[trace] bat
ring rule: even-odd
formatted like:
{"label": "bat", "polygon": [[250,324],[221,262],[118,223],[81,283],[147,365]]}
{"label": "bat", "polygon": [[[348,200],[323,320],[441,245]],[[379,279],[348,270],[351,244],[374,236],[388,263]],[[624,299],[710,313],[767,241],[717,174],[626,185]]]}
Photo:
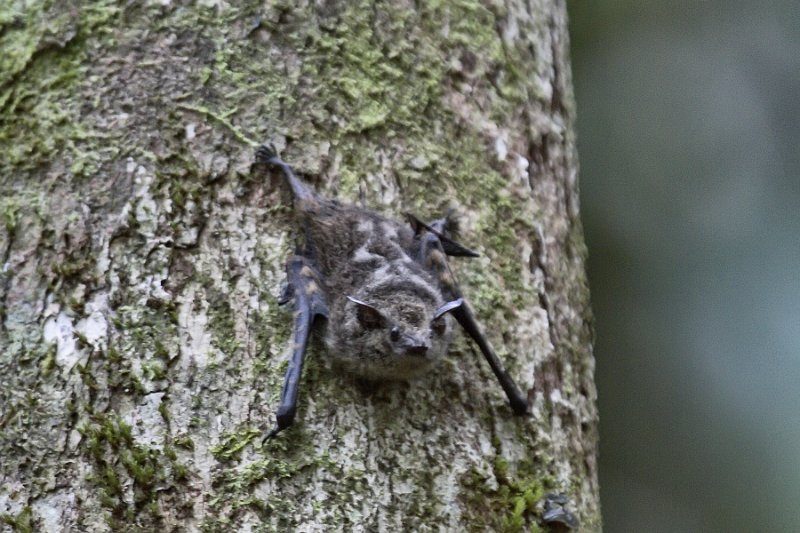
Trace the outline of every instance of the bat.
{"label": "bat", "polygon": [[292,352],[281,395],[275,425],[265,438],[272,438],[293,424],[297,408],[300,378],[310,335],[321,328],[329,357],[346,371],[370,380],[410,379],[430,371],[446,354],[456,321],[476,343],[503,389],[515,414],[522,415],[528,413],[528,403],[494,351],[459,288],[446,257],[474,257],[478,254],[454,241],[455,222],[451,214],[427,223],[408,213],[404,222],[393,220],[361,207],[324,198],[299,179],[291,167],[279,157],[273,146],[262,145],[256,152],[256,164],[281,172],[292,192],[295,216],[304,234],[304,243],[286,263],[287,285],[278,303],[293,301],[294,315]]}

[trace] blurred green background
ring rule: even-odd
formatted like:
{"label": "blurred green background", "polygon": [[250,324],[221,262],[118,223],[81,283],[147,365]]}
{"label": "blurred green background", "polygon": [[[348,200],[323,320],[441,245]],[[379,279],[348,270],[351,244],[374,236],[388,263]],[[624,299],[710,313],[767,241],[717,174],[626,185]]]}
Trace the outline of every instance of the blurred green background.
{"label": "blurred green background", "polygon": [[606,532],[700,531],[741,532],[800,532],[800,1],[569,1],[574,79],[577,97],[582,209],[590,256],[589,267],[597,334],[596,353],[601,422],[600,479]]}

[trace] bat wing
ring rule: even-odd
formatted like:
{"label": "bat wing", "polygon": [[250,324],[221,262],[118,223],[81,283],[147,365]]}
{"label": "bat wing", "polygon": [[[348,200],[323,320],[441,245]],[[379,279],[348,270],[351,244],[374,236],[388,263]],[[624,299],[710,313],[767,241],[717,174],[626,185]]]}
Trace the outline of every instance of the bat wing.
{"label": "bat wing", "polygon": [[288,282],[286,294],[282,297],[282,301],[288,301],[288,297],[294,298],[294,317],[292,353],[289,366],[287,370],[276,417],[276,425],[267,435],[265,439],[271,438],[292,425],[296,412],[300,379],[309,337],[315,322],[321,318],[327,319],[329,311],[320,276],[309,260],[302,256],[294,256],[287,262],[287,272]]}
{"label": "bat wing", "polygon": [[[415,232],[414,248],[412,254],[416,261],[438,279],[441,291],[446,300],[454,302],[461,298],[461,305],[452,305],[448,310],[478,346],[507,396],[514,413],[519,415],[526,414],[528,410],[527,401],[495,352],[475,317],[470,305],[464,298],[450,269],[445,255],[466,256],[476,257],[477,254],[450,239],[446,236],[447,216],[427,225],[412,215],[407,215]],[[449,254],[448,250],[458,250]]]}

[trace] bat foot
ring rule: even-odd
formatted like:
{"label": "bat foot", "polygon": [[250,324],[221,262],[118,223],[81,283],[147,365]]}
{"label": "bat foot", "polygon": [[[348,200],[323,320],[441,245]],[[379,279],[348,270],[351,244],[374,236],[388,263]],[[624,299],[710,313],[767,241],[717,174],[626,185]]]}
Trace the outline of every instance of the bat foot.
{"label": "bat foot", "polygon": [[293,421],[293,412],[290,417],[283,416],[279,414],[275,425],[272,430],[269,431],[262,440],[262,444],[263,443],[277,436],[281,432],[291,426]]}
{"label": "bat foot", "polygon": [[263,444],[272,439],[280,432],[286,428],[283,428],[276,424],[276,426],[265,435],[262,440],[262,444]]}
{"label": "bat foot", "polygon": [[257,149],[255,154],[256,162],[270,166],[277,164],[282,162],[278,156],[274,144],[270,143],[269,145],[263,144]]}
{"label": "bat foot", "polygon": [[293,425],[296,409],[296,396],[295,400],[287,403],[285,401],[279,408],[276,417],[276,423],[273,429],[262,439],[262,443],[275,437],[282,431]]}
{"label": "bat foot", "polygon": [[527,401],[521,398],[515,398],[510,400],[511,407],[514,414],[520,416],[524,416],[529,414],[529,406]]}

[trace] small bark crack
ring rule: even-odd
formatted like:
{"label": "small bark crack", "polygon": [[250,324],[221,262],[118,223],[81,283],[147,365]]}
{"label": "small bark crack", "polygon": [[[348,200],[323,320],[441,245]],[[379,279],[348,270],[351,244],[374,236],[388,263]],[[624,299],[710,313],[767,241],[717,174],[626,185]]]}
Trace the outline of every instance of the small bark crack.
{"label": "small bark crack", "polygon": [[6,303],[7,295],[10,289],[11,281],[13,277],[9,268],[10,257],[15,235],[14,228],[8,231],[8,241],[3,254],[2,260],[0,260],[0,275],[4,277],[2,288],[2,293],[0,293],[0,332],[7,333],[6,318]]}
{"label": "small bark crack", "polygon": [[548,271],[546,265],[543,234],[539,230],[535,235],[533,252],[531,256],[531,270],[540,269],[544,278],[544,288],[538,293],[539,303],[545,312],[548,323],[548,336],[553,349],[552,354],[536,367],[533,390],[543,392],[545,401],[549,403],[551,392],[556,389],[560,389],[562,384],[562,364],[559,349],[558,335],[555,325],[551,303],[547,293],[550,284]]}

